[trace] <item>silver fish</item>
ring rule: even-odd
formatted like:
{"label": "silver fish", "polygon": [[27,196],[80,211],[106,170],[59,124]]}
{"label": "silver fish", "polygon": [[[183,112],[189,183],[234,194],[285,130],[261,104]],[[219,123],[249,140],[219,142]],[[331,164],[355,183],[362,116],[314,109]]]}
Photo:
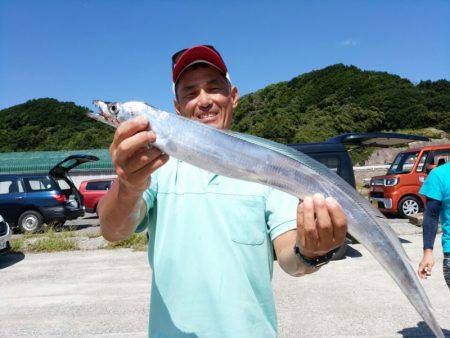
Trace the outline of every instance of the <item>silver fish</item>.
{"label": "silver fish", "polygon": [[314,193],[318,193],[335,198],[345,211],[347,217],[349,233],[367,248],[394,280],[437,337],[445,337],[435,317],[429,300],[398,238],[386,221],[385,217],[343,179],[325,166],[302,153],[283,145],[257,137],[218,129],[160,110],[142,102],[110,103],[97,100],[93,104],[99,107],[99,113],[88,113],[89,117],[116,127],[121,123],[142,114],[148,118],[151,128],[157,135],[155,146],[165,153],[176,158],[208,171],[233,178],[261,183],[289,193],[301,199]]}

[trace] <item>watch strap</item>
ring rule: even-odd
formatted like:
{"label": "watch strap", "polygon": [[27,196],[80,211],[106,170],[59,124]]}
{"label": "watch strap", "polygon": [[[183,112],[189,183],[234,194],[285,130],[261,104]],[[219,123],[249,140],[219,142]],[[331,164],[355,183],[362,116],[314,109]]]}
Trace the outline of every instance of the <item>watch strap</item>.
{"label": "watch strap", "polygon": [[294,247],[294,252],[295,254],[303,264],[311,268],[318,268],[328,263],[333,257],[337,249],[332,250],[327,253],[327,254],[313,258],[308,258],[305,256],[300,252],[300,248],[296,245]]}

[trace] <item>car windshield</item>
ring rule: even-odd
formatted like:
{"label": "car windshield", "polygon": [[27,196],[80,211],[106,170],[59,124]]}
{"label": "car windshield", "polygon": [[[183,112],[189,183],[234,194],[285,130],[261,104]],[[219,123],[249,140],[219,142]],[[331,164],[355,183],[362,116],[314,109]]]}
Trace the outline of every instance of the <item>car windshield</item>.
{"label": "car windshield", "polygon": [[413,167],[419,153],[420,152],[407,152],[405,153],[399,153],[395,159],[391,166],[387,172],[387,174],[400,174],[409,173]]}

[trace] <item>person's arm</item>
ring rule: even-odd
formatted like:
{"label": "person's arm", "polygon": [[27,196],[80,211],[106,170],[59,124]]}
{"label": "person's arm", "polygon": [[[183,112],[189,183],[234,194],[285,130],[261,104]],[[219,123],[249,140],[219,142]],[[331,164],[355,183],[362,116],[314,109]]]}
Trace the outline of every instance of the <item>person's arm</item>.
{"label": "person's arm", "polygon": [[148,121],[145,117],[137,117],[120,125],[116,131],[113,142],[110,147],[110,153],[117,177],[108,193],[103,197],[98,206],[98,211],[101,233],[107,241],[119,241],[128,238],[144,218],[146,213],[146,206],[142,197],[143,193],[150,185],[150,177],[153,172],[166,163],[169,157],[154,147],[148,147],[149,144],[155,142],[157,136],[152,132],[148,130],[149,126]]}
{"label": "person's arm", "polygon": [[425,209],[423,223],[422,227],[423,239],[423,257],[419,265],[418,272],[419,277],[423,279],[430,275],[435,262],[433,254],[433,249],[438,227],[439,216],[442,202],[431,198],[427,198],[427,203]]}
{"label": "person's arm", "polygon": [[302,255],[309,259],[313,259],[317,257],[325,255],[332,250],[340,246],[344,243],[347,232],[347,224],[345,213],[335,199],[329,198],[325,199],[322,195],[317,194],[312,198],[308,197],[297,207],[297,229],[288,231],[275,238],[273,242],[279,264],[284,271],[293,276],[301,276],[318,271],[318,268],[312,268],[303,263],[296,255],[294,251],[294,245],[298,246]]}

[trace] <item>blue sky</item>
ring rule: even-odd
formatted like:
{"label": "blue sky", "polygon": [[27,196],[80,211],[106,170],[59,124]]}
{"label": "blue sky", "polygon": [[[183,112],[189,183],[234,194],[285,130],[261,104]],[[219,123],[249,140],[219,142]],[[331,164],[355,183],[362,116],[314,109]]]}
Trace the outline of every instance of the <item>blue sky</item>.
{"label": "blue sky", "polygon": [[142,100],[169,111],[173,111],[170,56],[176,51],[185,47],[201,44],[212,44],[221,52],[228,66],[232,80],[238,87],[241,95],[260,89],[271,83],[288,80],[302,73],[337,63],[352,64],[366,70],[378,70],[397,74],[414,82],[426,79],[450,79],[450,1],[343,1],[187,1],[71,1],[38,1],[0,0],[0,108],[9,107],[32,98],[51,97],[65,101],[71,101],[91,108],[92,99],[117,100]]}

